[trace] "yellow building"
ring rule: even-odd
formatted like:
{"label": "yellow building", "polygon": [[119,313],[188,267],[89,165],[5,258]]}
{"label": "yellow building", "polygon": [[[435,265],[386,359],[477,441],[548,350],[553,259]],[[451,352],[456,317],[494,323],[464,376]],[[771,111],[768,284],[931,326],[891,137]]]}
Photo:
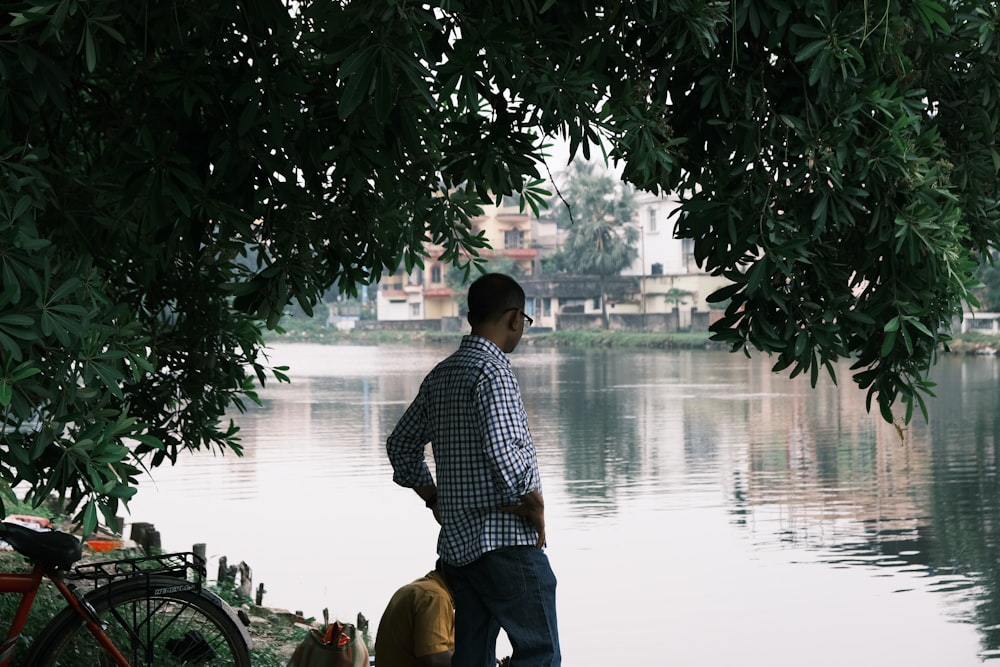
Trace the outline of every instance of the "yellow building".
{"label": "yellow building", "polygon": [[[385,321],[438,320],[461,317],[460,300],[465,294],[458,293],[449,286],[446,277],[450,267],[439,260],[443,251],[439,247],[428,245],[425,249],[428,254],[423,268],[416,268],[408,276],[402,269],[380,281],[377,300],[377,320]],[[536,272],[539,254],[532,241],[532,217],[526,212],[520,212],[516,204],[512,206],[483,206],[484,212],[472,220],[474,234],[482,231],[492,248],[480,252],[486,260],[505,259],[513,261],[521,275],[530,276]]]}

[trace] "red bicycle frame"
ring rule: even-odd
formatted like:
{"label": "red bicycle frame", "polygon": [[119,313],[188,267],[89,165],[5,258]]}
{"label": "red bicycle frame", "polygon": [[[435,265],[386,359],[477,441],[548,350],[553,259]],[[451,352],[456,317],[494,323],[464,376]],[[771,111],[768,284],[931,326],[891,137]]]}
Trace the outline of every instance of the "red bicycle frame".
{"label": "red bicycle frame", "polygon": [[119,667],[130,667],[130,664],[108,637],[95,616],[58,574],[39,565],[35,565],[30,573],[18,573],[0,572],[0,593],[20,594],[21,599],[2,646],[0,646],[0,667],[8,667],[11,658],[18,639],[23,629],[43,579],[49,579],[67,602],[85,622],[92,635]]}

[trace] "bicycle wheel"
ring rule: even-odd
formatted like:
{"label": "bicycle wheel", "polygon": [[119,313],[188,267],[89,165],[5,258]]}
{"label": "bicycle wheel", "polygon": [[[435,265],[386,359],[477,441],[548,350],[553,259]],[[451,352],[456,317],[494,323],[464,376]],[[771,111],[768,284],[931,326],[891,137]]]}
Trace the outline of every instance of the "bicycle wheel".
{"label": "bicycle wheel", "polygon": [[[232,609],[213,593],[204,589],[185,590],[185,580],[167,576],[143,576],[114,582],[91,592],[86,597],[106,626],[105,631],[133,667],[167,667],[182,665],[250,667],[249,634]],[[113,665],[112,660],[97,643],[81,618],[67,607],[41,631],[24,664],[42,667],[89,667]]]}

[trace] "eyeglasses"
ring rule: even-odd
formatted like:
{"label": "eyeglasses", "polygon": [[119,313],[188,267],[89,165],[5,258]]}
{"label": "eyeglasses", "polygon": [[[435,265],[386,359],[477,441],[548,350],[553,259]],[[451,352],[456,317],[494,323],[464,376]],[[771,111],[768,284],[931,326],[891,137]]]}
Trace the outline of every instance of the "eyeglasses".
{"label": "eyeglasses", "polygon": [[508,308],[503,312],[517,311],[523,316],[525,324],[525,328],[530,328],[533,324],[533,319],[529,316],[522,310],[519,308]]}

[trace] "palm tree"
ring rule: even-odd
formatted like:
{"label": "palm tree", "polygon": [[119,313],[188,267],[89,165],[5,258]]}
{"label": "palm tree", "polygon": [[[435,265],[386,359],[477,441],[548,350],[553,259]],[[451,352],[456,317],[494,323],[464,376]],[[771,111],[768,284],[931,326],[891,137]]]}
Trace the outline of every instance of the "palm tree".
{"label": "palm tree", "polygon": [[547,264],[554,271],[577,274],[598,276],[600,283],[603,328],[608,326],[606,281],[608,277],[618,274],[637,258],[638,231],[626,223],[630,220],[633,208],[631,190],[593,163],[574,161],[570,166],[560,197],[549,206],[560,226],[568,229],[567,239],[561,249],[550,258]]}
{"label": "palm tree", "polygon": [[693,292],[680,289],[672,286],[664,295],[665,300],[673,305],[674,309],[677,310],[684,303],[684,299],[693,295]]}

